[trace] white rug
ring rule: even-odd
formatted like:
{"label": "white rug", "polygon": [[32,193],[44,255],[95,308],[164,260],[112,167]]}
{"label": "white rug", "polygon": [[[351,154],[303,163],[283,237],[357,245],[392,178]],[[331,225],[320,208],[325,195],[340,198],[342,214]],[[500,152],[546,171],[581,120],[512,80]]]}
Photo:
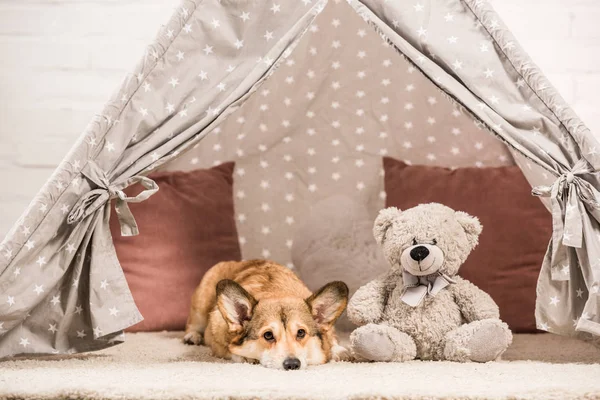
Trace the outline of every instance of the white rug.
{"label": "white rug", "polygon": [[549,399],[600,398],[600,350],[588,344],[548,334],[532,335],[516,335],[513,346],[505,355],[504,361],[484,364],[416,361],[400,364],[370,363],[333,363],[300,371],[276,371],[253,365],[229,363],[211,358],[208,348],[186,346],[179,341],[180,333],[165,332],[161,333],[129,334],[125,344],[94,354],[57,358],[18,360],[0,362],[0,399],[171,399],[245,399],[256,398],[279,399],[355,399],[359,398],[380,399],[471,399],[480,398],[503,399]]}

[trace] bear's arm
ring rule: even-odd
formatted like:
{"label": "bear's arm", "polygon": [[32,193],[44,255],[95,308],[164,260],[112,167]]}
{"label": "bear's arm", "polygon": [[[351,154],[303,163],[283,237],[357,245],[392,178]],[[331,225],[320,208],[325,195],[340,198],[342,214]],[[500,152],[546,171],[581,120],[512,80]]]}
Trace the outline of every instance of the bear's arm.
{"label": "bear's arm", "polygon": [[381,320],[389,295],[401,280],[401,275],[394,271],[389,271],[378,278],[371,281],[357,290],[350,300],[347,309],[348,318],[356,325],[361,326],[371,323],[376,323]]}
{"label": "bear's arm", "polygon": [[499,308],[490,295],[480,289],[469,281],[457,276],[454,276],[455,283],[450,285],[448,288],[453,293],[456,303],[459,307],[464,318],[468,322],[491,318],[499,319]]}

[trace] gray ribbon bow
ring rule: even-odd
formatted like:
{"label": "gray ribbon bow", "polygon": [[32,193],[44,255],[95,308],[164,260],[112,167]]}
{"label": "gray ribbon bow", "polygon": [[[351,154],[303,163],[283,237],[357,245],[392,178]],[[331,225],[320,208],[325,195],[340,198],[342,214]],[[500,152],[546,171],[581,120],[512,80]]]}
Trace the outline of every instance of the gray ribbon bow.
{"label": "gray ribbon bow", "polygon": [[569,280],[569,274],[563,273],[561,268],[553,268],[563,263],[568,264],[568,256],[566,247],[581,248],[583,240],[583,216],[587,211],[598,221],[600,221],[600,193],[588,182],[578,176],[593,172],[587,161],[581,159],[576,162],[571,171],[563,174],[556,180],[552,186],[540,186],[533,188],[532,194],[541,197],[550,197],[552,210],[553,232],[551,257],[552,275],[552,280]]}
{"label": "gray ribbon bow", "polygon": [[440,273],[437,273],[425,276],[416,276],[411,274],[406,271],[403,271],[403,281],[405,289],[401,297],[402,301],[411,306],[415,307],[421,303],[425,296],[429,295],[434,296],[450,284],[455,282],[447,276]]}
{"label": "gray ribbon bow", "polygon": [[[159,190],[158,186],[153,180],[143,176],[133,176],[123,183],[116,186],[110,184],[105,173],[94,161],[89,161],[80,172],[88,179],[99,187],[92,190],[87,193],[74,205],[67,218],[67,223],[72,224],[81,220],[87,217],[113,198],[117,199],[115,207],[121,229],[121,236],[134,236],[139,234],[139,229],[131,211],[127,203],[137,203],[147,199]],[[121,190],[127,187],[138,182],[146,189],[134,197],[129,197]]]}

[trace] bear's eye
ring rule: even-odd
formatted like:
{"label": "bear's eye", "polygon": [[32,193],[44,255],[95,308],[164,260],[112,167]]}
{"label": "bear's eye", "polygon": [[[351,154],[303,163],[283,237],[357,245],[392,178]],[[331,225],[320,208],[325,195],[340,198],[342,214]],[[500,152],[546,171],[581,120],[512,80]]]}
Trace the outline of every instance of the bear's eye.
{"label": "bear's eye", "polygon": [[413,246],[418,244],[416,238],[413,238],[412,243]]}
{"label": "bear's eye", "polygon": [[437,240],[435,239],[433,239],[432,243],[433,245],[437,245]]}

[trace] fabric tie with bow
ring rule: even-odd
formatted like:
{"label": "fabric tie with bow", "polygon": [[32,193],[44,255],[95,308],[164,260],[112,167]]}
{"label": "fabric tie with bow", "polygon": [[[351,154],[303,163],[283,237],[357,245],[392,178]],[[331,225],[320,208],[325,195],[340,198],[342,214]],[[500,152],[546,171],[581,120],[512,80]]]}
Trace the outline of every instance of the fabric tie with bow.
{"label": "fabric tie with bow", "polygon": [[[152,179],[142,176],[134,176],[130,178],[124,183],[117,186],[110,184],[105,173],[97,164],[92,161],[88,161],[81,172],[85,177],[98,186],[98,188],[92,190],[87,193],[74,205],[67,218],[67,224],[73,224],[87,217],[113,198],[117,199],[115,207],[121,229],[121,236],[134,236],[139,234],[139,229],[131,211],[127,203],[136,203],[141,202],[147,199],[159,190],[158,185]],[[122,189],[138,182],[146,189],[134,197],[128,197]]]}
{"label": "fabric tie with bow", "polygon": [[411,274],[406,271],[403,271],[403,280],[405,289],[401,297],[402,301],[411,306],[414,307],[418,306],[427,295],[435,296],[438,293],[443,289],[452,283],[456,283],[452,279],[445,275],[440,273],[436,273],[424,276],[416,276]]}
{"label": "fabric tie with bow", "polygon": [[[582,159],[575,163],[572,170],[559,176],[552,186],[537,186],[532,191],[532,195],[550,198],[553,224],[553,232],[551,258],[551,266],[556,267],[564,263],[568,264],[567,247],[581,248],[583,241],[583,216],[587,211],[596,221],[600,221],[600,194],[591,184],[579,176],[594,172],[586,160]],[[552,280],[569,280],[569,274],[562,273],[560,268],[552,268]]]}

